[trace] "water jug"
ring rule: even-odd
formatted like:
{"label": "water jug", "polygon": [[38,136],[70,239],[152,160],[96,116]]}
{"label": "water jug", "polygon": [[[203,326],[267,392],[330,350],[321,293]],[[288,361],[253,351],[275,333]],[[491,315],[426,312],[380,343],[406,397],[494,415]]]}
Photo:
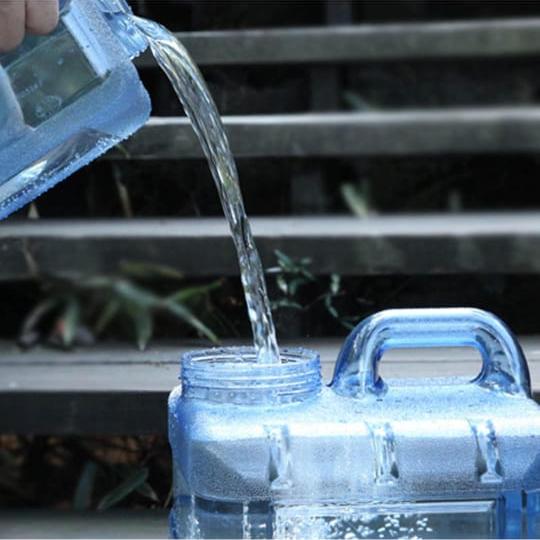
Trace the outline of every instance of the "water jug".
{"label": "water jug", "polygon": [[27,36],[21,46],[11,52],[0,57],[0,219],[5,217],[129,136],[144,124],[150,113],[150,100],[131,61],[147,47],[147,41],[133,26],[129,18],[131,12],[124,0],[68,0],[61,3],[61,14],[59,26],[51,35],[42,37]]}
{"label": "water jug", "polygon": [[[540,408],[531,398],[529,372],[521,348],[507,327],[496,317],[479,309],[452,309],[385,310],[363,321],[350,333],[338,357],[332,384],[322,385],[318,353],[301,349],[283,350],[280,365],[258,365],[252,348],[226,348],[187,353],[182,360],[181,386],[172,391],[169,401],[169,430],[174,466],[174,506],[169,517],[172,537],[227,538],[499,538],[540,537]],[[462,347],[476,347],[482,359],[482,369],[476,379],[448,378],[382,380],[377,368],[385,350],[401,348]]]}

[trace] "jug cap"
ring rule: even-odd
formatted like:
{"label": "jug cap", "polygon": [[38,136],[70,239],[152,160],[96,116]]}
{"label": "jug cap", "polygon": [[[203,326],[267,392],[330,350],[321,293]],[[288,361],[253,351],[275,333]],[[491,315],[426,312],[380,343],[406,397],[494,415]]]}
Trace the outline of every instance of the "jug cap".
{"label": "jug cap", "polygon": [[322,386],[319,353],[301,348],[280,349],[281,362],[273,364],[258,363],[254,347],[230,347],[187,352],[182,358],[182,395],[189,398],[197,398],[215,402],[245,405],[277,405],[304,401],[318,394]]}

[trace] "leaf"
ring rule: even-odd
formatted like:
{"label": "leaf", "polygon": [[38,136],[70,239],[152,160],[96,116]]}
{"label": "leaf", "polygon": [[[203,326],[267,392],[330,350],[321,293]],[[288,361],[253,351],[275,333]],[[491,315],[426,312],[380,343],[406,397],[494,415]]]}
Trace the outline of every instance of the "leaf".
{"label": "leaf", "polygon": [[304,268],[301,273],[309,281],[315,282],[316,280],[315,276],[309,271],[308,270]]}
{"label": "leaf", "polygon": [[299,286],[303,284],[304,280],[301,278],[297,278],[292,280],[288,283],[288,291],[290,296],[295,296],[298,290]]}
{"label": "leaf", "polygon": [[345,202],[353,214],[363,218],[368,216],[371,212],[368,201],[366,196],[362,193],[352,184],[347,183],[341,186],[341,193]]}
{"label": "leaf", "polygon": [[339,319],[339,315],[335,307],[333,306],[332,301],[332,296],[330,295],[325,295],[324,300],[325,307],[332,317]]}
{"label": "leaf", "polygon": [[298,277],[291,280],[288,285],[288,288],[290,296],[295,296],[298,290],[301,286],[306,284],[308,281],[303,277]]}
{"label": "leaf", "polygon": [[197,330],[211,341],[217,344],[219,340],[215,333],[209,328],[199,319],[184,305],[167,300],[163,304],[163,308],[167,311],[188,324]]}
{"label": "leaf", "polygon": [[152,292],[123,279],[119,279],[114,286],[114,290],[120,298],[129,303],[134,304],[140,307],[151,308],[157,307],[162,300]]}
{"label": "leaf", "polygon": [[339,314],[335,307],[334,306],[330,304],[329,306],[328,304],[328,311],[332,317],[333,317],[338,320],[339,320]]}
{"label": "leaf", "polygon": [[356,316],[346,316],[342,318],[343,320],[353,324],[354,325],[358,324],[362,319],[362,317]]}
{"label": "leaf", "polygon": [[147,263],[133,262],[123,262],[121,265],[121,270],[122,272],[131,276],[143,278],[161,277],[179,280],[184,279],[184,275],[180,272],[173,268],[163,265]]}
{"label": "leaf", "polygon": [[86,277],[78,279],[76,284],[79,288],[84,289],[114,289],[118,281],[118,278],[107,276],[98,275],[94,276]]}
{"label": "leaf", "polygon": [[348,320],[352,318],[345,317],[340,319],[339,318],[339,322],[345,329],[350,330],[354,329],[355,325],[356,327],[357,319],[355,319],[353,323]]}
{"label": "leaf", "polygon": [[341,277],[339,274],[333,273],[330,277],[330,291],[332,295],[336,295],[339,293],[341,286]]}
{"label": "leaf", "polygon": [[295,267],[293,260],[288,256],[286,254],[279,250],[275,250],[275,254],[277,258],[279,266],[283,269],[287,271],[289,271]]}
{"label": "leaf", "polygon": [[137,489],[137,493],[138,493],[154,502],[159,503],[159,498],[158,496],[152,487],[146,482],[143,484],[138,488]]}
{"label": "leaf", "polygon": [[176,303],[184,303],[198,297],[204,297],[210,292],[222,286],[222,280],[219,280],[207,285],[190,287],[182,289],[173,294],[167,298],[167,300]]}
{"label": "leaf", "polygon": [[153,321],[151,313],[147,310],[143,308],[139,308],[135,306],[130,306],[129,315],[133,322],[138,348],[142,351],[145,349],[153,334]]}
{"label": "leaf", "polygon": [[76,296],[70,296],[67,300],[65,309],[62,315],[58,321],[58,330],[62,341],[62,345],[67,348],[72,345],[78,328],[80,317],[80,306]]}
{"label": "leaf", "polygon": [[282,275],[278,275],[276,279],[276,284],[277,282],[278,287],[283,293],[287,295],[288,293],[288,284],[284,276]]}
{"label": "leaf", "polygon": [[149,472],[147,468],[142,468],[136,470],[132,473],[121,483],[115,488],[105,495],[100,501],[98,505],[98,510],[105,510],[114,506],[135,491],[146,482]]}
{"label": "leaf", "polygon": [[101,334],[111,322],[119,312],[121,305],[119,299],[113,299],[108,301],[101,313],[94,327],[96,334]]}
{"label": "leaf", "polygon": [[345,102],[351,109],[355,110],[364,111],[373,109],[373,107],[362,98],[358,93],[350,91],[344,91],[343,97]]}
{"label": "leaf", "polygon": [[279,268],[272,268],[267,271],[270,273],[281,273],[297,275],[301,275],[308,279],[315,282],[315,278],[311,272],[306,268],[311,264],[312,260],[309,258],[303,258],[296,262],[290,257],[278,250],[275,250],[275,254],[278,260]]}
{"label": "leaf", "polygon": [[84,466],[78,481],[74,497],[73,504],[74,509],[80,511],[89,509],[91,504],[92,494],[94,488],[96,475],[99,466],[93,461],[87,461]]}
{"label": "leaf", "polygon": [[119,198],[122,208],[125,218],[133,218],[133,212],[130,193],[122,178],[121,170],[117,162],[113,162],[113,175]]}
{"label": "leaf", "polygon": [[302,310],[303,309],[302,305],[296,302],[290,300],[286,298],[284,298],[271,302],[271,306],[273,310],[276,310],[280,308],[289,308],[293,309]]}
{"label": "leaf", "polygon": [[29,335],[35,335],[36,331],[36,328],[46,315],[58,307],[61,301],[59,297],[54,296],[39,303],[34,307],[26,317],[19,335],[19,339],[24,342]]}
{"label": "leaf", "polygon": [[172,499],[174,491],[174,488],[172,484],[170,487],[164,503],[163,506],[163,508],[169,508],[170,503]]}
{"label": "leaf", "polygon": [[121,143],[118,143],[115,148],[126,158],[131,158],[131,154],[130,153],[127,149],[125,145]]}

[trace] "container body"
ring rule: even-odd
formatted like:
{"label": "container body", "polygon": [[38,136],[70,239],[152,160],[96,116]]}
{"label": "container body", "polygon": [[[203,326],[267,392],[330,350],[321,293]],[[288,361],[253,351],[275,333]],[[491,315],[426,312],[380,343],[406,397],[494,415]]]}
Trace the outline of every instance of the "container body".
{"label": "container body", "polygon": [[[226,538],[444,538],[540,537],[540,408],[528,395],[526,377],[521,381],[523,392],[509,380],[498,388],[488,385],[490,360],[477,380],[450,379],[390,380],[383,384],[376,375],[370,388],[352,396],[343,382],[345,360],[351,356],[346,342],[331,386],[325,387],[313,382],[293,399],[260,400],[247,397],[250,389],[271,388],[279,380],[281,396],[286,395],[286,384],[299,384],[284,374],[280,377],[248,376],[240,359],[254,353],[236,350],[205,351],[201,356],[218,362],[225,356],[236,358],[237,379],[242,380],[241,397],[216,369],[213,378],[208,375],[195,393],[189,386],[192,371],[183,376],[184,396],[178,387],[171,395],[169,403],[170,439],[174,465],[174,505],[171,515],[171,535],[175,537]],[[497,377],[504,375],[505,364],[497,357]],[[305,369],[305,377],[314,380],[316,369]],[[317,354],[311,353],[314,364],[318,362]]]}
{"label": "container body", "polygon": [[72,0],[63,4],[59,26],[51,35],[42,37],[27,36],[19,48],[0,57],[0,181],[0,218],[4,218],[130,135],[144,124],[150,113],[150,101],[131,60],[146,48],[146,42],[129,22],[130,11],[126,4],[117,0]]}

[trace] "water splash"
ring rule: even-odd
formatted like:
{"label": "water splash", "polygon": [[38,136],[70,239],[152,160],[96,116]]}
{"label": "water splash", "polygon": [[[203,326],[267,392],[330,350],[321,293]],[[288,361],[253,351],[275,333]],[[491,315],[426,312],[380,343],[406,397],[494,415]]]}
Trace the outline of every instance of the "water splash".
{"label": "water splash", "polygon": [[169,79],[190,120],[194,130],[198,137],[209,164],[232,235],[238,256],[242,283],[259,363],[279,363],[279,351],[267,293],[262,264],[257,250],[246,214],[239,184],[237,168],[217,109],[200,72],[181,43],[164,27],[152,21],[134,17],[135,24],[148,39],[154,57]]}

